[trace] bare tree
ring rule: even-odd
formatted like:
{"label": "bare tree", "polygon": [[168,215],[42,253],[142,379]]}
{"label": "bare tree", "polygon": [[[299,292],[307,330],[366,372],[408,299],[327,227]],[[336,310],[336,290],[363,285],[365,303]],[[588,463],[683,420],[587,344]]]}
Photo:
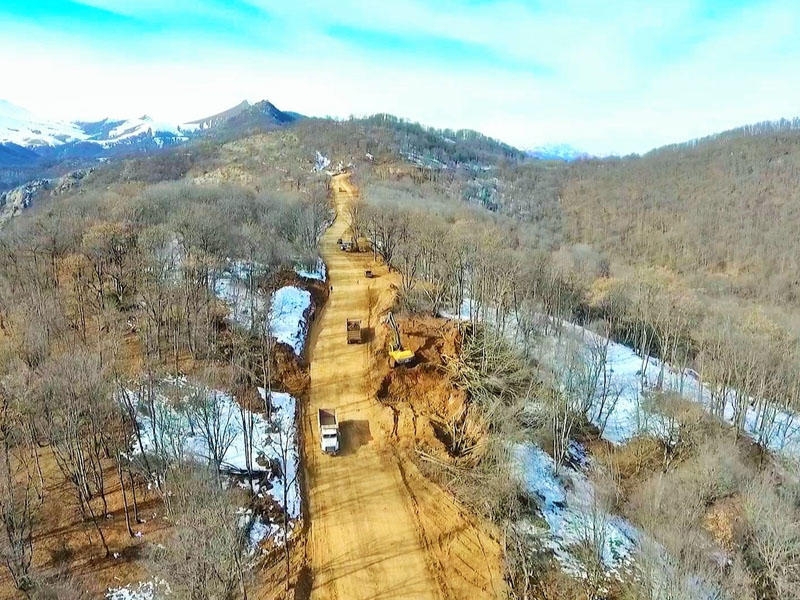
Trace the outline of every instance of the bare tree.
{"label": "bare tree", "polygon": [[762,477],[752,482],[745,493],[744,510],[748,527],[749,557],[756,567],[758,574],[757,582],[761,593],[768,597],[792,599],[800,598],[800,526],[799,516],[797,508],[800,497],[795,484],[776,489],[774,479],[766,472]]}
{"label": "bare tree", "polygon": [[0,519],[2,519],[2,532],[0,536],[0,555],[16,586],[20,590],[27,592],[33,585],[31,570],[33,555],[33,530],[38,511],[42,503],[41,494],[36,491],[37,482],[29,459],[30,455],[25,446],[26,441],[22,436],[23,432],[15,427],[18,416],[4,390],[0,394]]}
{"label": "bare tree", "polygon": [[158,578],[167,582],[174,597],[201,600],[232,600],[246,597],[246,571],[243,556],[247,536],[248,522],[242,522],[241,516],[225,491],[220,488],[216,479],[205,470],[184,466],[175,470],[169,480],[169,493],[172,498],[174,527],[164,545],[153,549],[150,559],[150,572]]}

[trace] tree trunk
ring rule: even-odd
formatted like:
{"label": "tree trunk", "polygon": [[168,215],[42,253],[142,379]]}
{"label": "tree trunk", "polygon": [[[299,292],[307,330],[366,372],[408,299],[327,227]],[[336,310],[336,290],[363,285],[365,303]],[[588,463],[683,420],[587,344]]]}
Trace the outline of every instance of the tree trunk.
{"label": "tree trunk", "polygon": [[126,524],[127,529],[131,538],[135,537],[131,525],[127,497],[122,471],[122,466],[118,456],[117,465],[117,470],[123,498],[124,511]]}

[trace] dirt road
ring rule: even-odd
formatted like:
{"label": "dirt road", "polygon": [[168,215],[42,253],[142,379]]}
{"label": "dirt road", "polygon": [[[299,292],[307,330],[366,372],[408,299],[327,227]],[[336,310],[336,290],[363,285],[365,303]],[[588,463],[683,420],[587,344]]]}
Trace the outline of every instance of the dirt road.
{"label": "dirt road", "polygon": [[[374,265],[369,254],[342,252],[336,242],[347,230],[346,207],[357,192],[346,175],[333,178],[338,217],[322,238],[321,249],[333,288],[329,299],[313,327],[310,340],[311,387],[309,406],[305,409],[303,421],[310,529],[309,550],[312,598],[348,600],[369,599],[492,598],[501,596],[502,582],[499,573],[499,547],[473,524],[442,490],[424,480],[411,464],[383,446],[386,412],[377,402],[369,372],[370,344],[346,344],[346,318],[360,318],[368,326],[365,341],[377,323],[378,308],[392,300],[391,280],[384,267]],[[315,413],[319,407],[337,409],[341,427],[343,452],[335,458],[321,454]],[[365,268],[376,270],[377,279],[364,279]]]}

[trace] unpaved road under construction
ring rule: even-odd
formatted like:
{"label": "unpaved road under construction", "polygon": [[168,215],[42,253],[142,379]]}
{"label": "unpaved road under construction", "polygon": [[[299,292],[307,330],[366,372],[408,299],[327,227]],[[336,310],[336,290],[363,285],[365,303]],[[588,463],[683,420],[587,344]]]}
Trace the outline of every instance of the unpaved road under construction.
{"label": "unpaved road under construction", "polygon": [[[387,412],[375,398],[376,383],[370,375],[372,330],[380,325],[377,318],[381,308],[391,305],[394,279],[384,266],[373,263],[371,254],[342,252],[337,245],[337,238],[349,238],[347,208],[358,193],[346,174],[332,178],[338,217],[321,239],[321,253],[326,263],[333,291],[312,327],[309,349],[311,383],[309,404],[303,412],[303,432],[308,498],[309,539],[308,552],[311,598],[324,600],[464,598],[498,598],[504,596],[499,543],[470,515],[439,488],[421,476],[415,465],[386,438]],[[316,416],[318,408],[336,408],[342,436],[342,451],[337,457],[321,454]],[[366,327],[365,343],[347,345],[345,319],[358,317]],[[364,269],[373,269],[378,277],[365,280]]]}

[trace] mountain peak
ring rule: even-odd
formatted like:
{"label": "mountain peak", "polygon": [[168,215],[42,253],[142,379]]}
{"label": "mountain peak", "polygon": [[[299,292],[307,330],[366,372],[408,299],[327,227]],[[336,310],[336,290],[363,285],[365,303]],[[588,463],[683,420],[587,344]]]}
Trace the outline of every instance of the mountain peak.
{"label": "mountain peak", "polygon": [[567,162],[584,159],[593,158],[591,155],[568,144],[545,144],[526,151],[526,155],[532,158],[543,160],[559,160]]}
{"label": "mountain peak", "polygon": [[190,122],[189,124],[198,126],[202,129],[217,127],[224,125],[236,128],[271,127],[285,125],[297,119],[296,115],[283,112],[265,99],[252,104],[246,100],[229,109],[202,119]]}

